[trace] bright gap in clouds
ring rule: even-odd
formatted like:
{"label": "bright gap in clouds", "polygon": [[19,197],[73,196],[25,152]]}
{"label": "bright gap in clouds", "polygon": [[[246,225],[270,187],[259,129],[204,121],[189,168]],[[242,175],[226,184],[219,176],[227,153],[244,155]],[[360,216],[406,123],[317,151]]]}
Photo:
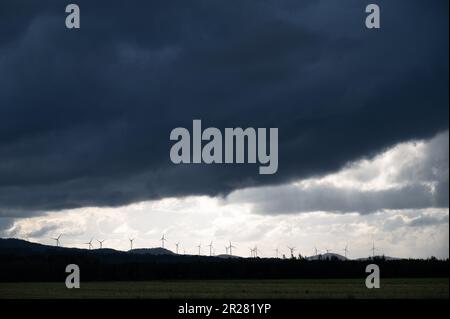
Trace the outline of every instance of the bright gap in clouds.
{"label": "bright gap in clouds", "polygon": [[315,247],[323,253],[327,249],[343,255],[343,248],[349,244],[349,258],[365,257],[369,255],[373,240],[378,249],[378,253],[398,257],[434,257],[447,258],[449,254],[448,161],[448,131],[426,142],[403,143],[389,149],[372,159],[367,159],[354,163],[334,174],[295,182],[287,185],[253,188],[235,191],[225,198],[214,198],[199,196],[148,201],[117,208],[97,208],[93,207],[50,212],[43,216],[16,219],[11,228],[3,232],[2,236],[22,238],[53,245],[52,237],[60,233],[64,234],[61,241],[64,246],[85,248],[91,238],[105,240],[104,247],[128,250],[129,246],[128,238],[135,237],[134,248],[161,246],[159,239],[164,232],[167,239],[166,247],[175,251],[175,243],[180,242],[180,253],[197,254],[197,245],[202,244],[202,254],[209,254],[208,244],[213,241],[216,255],[225,253],[225,246],[231,240],[236,247],[232,253],[243,256],[249,256],[249,248],[257,245],[260,257],[274,256],[277,247],[281,254],[290,255],[287,246],[295,246],[301,255],[312,255]]}

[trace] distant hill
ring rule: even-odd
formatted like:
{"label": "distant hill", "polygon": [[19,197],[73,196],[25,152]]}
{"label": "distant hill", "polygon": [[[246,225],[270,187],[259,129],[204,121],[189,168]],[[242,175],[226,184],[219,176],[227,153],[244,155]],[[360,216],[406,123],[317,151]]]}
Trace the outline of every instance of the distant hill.
{"label": "distant hill", "polygon": [[91,249],[93,250],[82,249],[80,250],[87,251],[85,250],[90,251],[96,254],[101,254],[106,255],[120,253],[122,252],[114,249],[108,248],[102,248],[100,249]]}
{"label": "distant hill", "polygon": [[153,255],[176,255],[175,253],[167,249],[160,247],[156,248],[144,248],[129,250],[128,253],[135,254],[139,254],[146,255],[144,254]]}
{"label": "distant hill", "polygon": [[[90,249],[63,247],[52,246],[35,243],[19,239],[14,239],[0,239],[0,253],[12,253],[16,254],[27,253],[37,253],[60,252],[89,252],[93,254],[121,254],[125,252],[109,248],[95,249]],[[127,253],[146,255],[175,255],[175,253],[169,250],[162,248],[143,248],[130,250]]]}
{"label": "distant hill", "polygon": [[233,255],[225,254],[222,254],[218,255],[214,256],[214,257],[226,259],[235,258],[241,258],[243,257]]}
{"label": "distant hill", "polygon": [[[194,255],[178,255],[171,251],[162,247],[152,248],[141,248],[130,250],[126,252],[108,248],[96,249],[88,250],[90,249],[63,247],[59,247],[30,242],[24,240],[11,238],[5,239],[0,239],[0,253],[31,254],[56,252],[73,253],[86,253],[102,255],[112,255],[129,254],[138,255],[161,256],[193,257],[212,258],[229,259],[242,258],[244,257],[226,254],[222,254],[211,257]],[[315,260],[351,260],[341,255],[334,253],[326,253],[305,257],[306,260],[314,261]],[[403,260],[400,258],[389,256],[376,256],[354,259],[357,261],[367,261],[375,259],[394,260]]]}
{"label": "distant hill", "polygon": [[[147,255],[152,256],[166,256],[191,257],[213,258],[228,259],[242,258],[243,257],[226,254],[222,254],[211,257],[194,255],[178,255],[171,251],[162,247],[152,248],[141,248],[130,250],[126,252],[108,248],[96,249],[88,250],[90,249],[63,247],[59,247],[40,244],[18,239],[11,238],[5,239],[0,239],[0,253],[31,254],[55,252],[76,253],[86,253],[102,255],[121,254]],[[305,257],[306,260],[314,261],[315,260],[339,260],[343,261],[349,259],[339,254],[333,253],[326,253]],[[387,256],[376,256],[374,257],[358,258],[357,261],[366,261],[374,259],[395,260],[401,260],[402,258]]]}
{"label": "distant hill", "polygon": [[342,261],[347,260],[349,259],[339,254],[333,253],[326,253],[324,254],[320,254],[312,256],[306,257],[307,260],[340,260]]}
{"label": "distant hill", "polygon": [[16,239],[0,239],[0,251],[3,253],[13,253],[17,254],[23,252],[44,253],[49,251],[53,251],[57,249],[61,249],[63,248],[52,246],[44,245],[42,244],[29,242],[24,240]]}
{"label": "distant hill", "polygon": [[[38,244],[16,239],[0,239],[0,282],[55,281],[64,282],[67,275],[65,269],[68,264],[77,264],[80,268],[83,280],[88,281],[131,281],[154,280],[189,279],[264,279],[335,278],[366,278],[365,268],[372,260],[354,260],[347,262],[344,256],[332,253],[298,259],[262,258],[245,258],[225,254],[216,256],[178,255],[169,250],[161,248],[148,248],[134,249],[130,251],[120,251],[112,249],[85,249],[58,247]],[[383,274],[386,278],[395,277],[425,278],[430,277],[448,277],[448,260],[429,259],[425,260],[408,260],[388,259],[376,259],[376,263],[383,269]]]}
{"label": "distant hill", "polygon": [[384,256],[380,255],[382,256],[377,256],[371,257],[359,258],[355,260],[362,261],[377,260],[381,259],[388,260],[401,260],[404,258],[392,257],[388,256]]}

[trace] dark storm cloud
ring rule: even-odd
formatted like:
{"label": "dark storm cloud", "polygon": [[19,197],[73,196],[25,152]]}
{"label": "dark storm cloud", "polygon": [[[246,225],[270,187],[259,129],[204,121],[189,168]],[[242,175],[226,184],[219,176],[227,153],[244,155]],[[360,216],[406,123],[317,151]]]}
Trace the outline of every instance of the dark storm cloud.
{"label": "dark storm cloud", "polygon": [[[365,1],[240,1],[231,5],[229,1],[110,1],[106,2],[78,1],[82,13],[80,30],[66,30],[64,6],[60,1],[32,1],[3,0],[0,7],[0,216],[26,216],[46,210],[95,205],[115,206],[146,199],[194,194],[223,194],[240,187],[279,183],[335,171],[350,161],[372,155],[397,142],[428,137],[448,128],[448,1],[378,1],[382,9],[382,30],[370,31],[364,28]],[[189,127],[195,118],[202,119],[203,125],[219,127],[278,127],[280,138],[279,171],[274,176],[258,176],[256,166],[174,166],[169,159],[169,131],[178,126]]]}
{"label": "dark storm cloud", "polygon": [[428,187],[421,185],[406,186],[392,189],[371,191],[364,191],[351,188],[342,188],[330,186],[319,186],[306,189],[301,189],[288,185],[280,188],[269,190],[268,192],[262,191],[254,197],[247,197],[243,196],[243,202],[248,202],[253,203],[253,211],[258,213],[267,214],[286,214],[322,211],[341,213],[345,213],[354,212],[363,214],[367,214],[385,210],[418,209],[422,209],[430,207],[444,207],[445,203],[438,202]]}

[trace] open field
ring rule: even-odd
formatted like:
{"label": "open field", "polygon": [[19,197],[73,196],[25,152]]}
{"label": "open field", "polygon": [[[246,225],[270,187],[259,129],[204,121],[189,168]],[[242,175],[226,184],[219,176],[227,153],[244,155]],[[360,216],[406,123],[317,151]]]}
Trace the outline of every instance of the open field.
{"label": "open field", "polygon": [[359,279],[269,280],[224,280],[192,281],[157,281],[135,282],[81,282],[81,289],[67,289],[63,283],[0,283],[0,298],[17,298],[21,299],[46,298],[147,298],[154,299],[177,298],[232,298],[243,299],[260,298],[299,299],[322,298],[335,298],[339,299],[358,298],[412,299],[417,298],[449,298],[449,278],[428,278],[418,279],[406,278],[404,279],[382,279],[380,289],[366,289],[364,279]]}

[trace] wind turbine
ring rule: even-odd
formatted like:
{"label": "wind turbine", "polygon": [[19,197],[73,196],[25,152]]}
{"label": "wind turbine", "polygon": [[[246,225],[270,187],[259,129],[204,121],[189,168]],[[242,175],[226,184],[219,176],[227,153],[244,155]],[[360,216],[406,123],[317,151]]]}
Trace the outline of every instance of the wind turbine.
{"label": "wind turbine", "polygon": [[279,257],[278,258],[279,253],[279,249],[277,248],[275,249],[276,255],[277,260]]}
{"label": "wind turbine", "polygon": [[344,255],[347,259],[348,247],[348,243],[343,250],[344,251]]}
{"label": "wind turbine", "polygon": [[232,256],[232,248],[237,248],[231,244],[231,240],[229,243],[228,249],[229,247],[229,255]]}
{"label": "wind turbine", "polygon": [[93,245],[92,247],[92,243],[93,239],[91,238],[92,239],[88,242],[84,244],[88,245],[88,248],[89,250],[92,249]]}
{"label": "wind turbine", "polygon": [[225,246],[226,251],[226,255],[228,255],[228,246]]}
{"label": "wind turbine", "polygon": [[96,240],[98,241],[100,245],[100,249],[104,248],[103,247],[103,242],[106,240]]}
{"label": "wind turbine", "polygon": [[201,243],[197,246],[198,248],[198,255],[201,255]]}
{"label": "wind turbine", "polygon": [[256,245],[255,244],[254,251],[255,256],[253,257],[257,258],[258,256],[258,249]]}
{"label": "wind turbine", "polygon": [[164,234],[163,234],[161,239],[160,239],[162,243],[162,248],[164,248],[164,242],[168,240],[166,239]]}
{"label": "wind turbine", "polygon": [[176,254],[178,254],[179,248],[179,242],[178,242],[174,245],[176,245]]}
{"label": "wind turbine", "polygon": [[294,258],[294,255],[295,247],[288,247],[288,249],[289,249],[291,253],[291,257]]}
{"label": "wind turbine", "polygon": [[134,238],[129,238],[130,244],[130,250],[133,250],[133,244]]}
{"label": "wind turbine", "polygon": [[316,257],[318,255],[318,251],[315,245],[314,249],[315,255]]}
{"label": "wind turbine", "polygon": [[254,249],[250,247],[249,250],[250,248],[250,257],[252,257],[253,259],[254,255]]}
{"label": "wind turbine", "polygon": [[212,240],[208,246],[210,251],[210,256],[212,256],[213,246],[213,242]]}
{"label": "wind turbine", "polygon": [[372,255],[373,259],[375,256],[375,252],[377,249],[376,250],[375,245],[373,241],[373,245],[371,249],[372,253]]}
{"label": "wind turbine", "polygon": [[54,238],[51,238],[56,241],[56,246],[59,247],[60,243],[59,239],[61,238],[62,234],[61,233],[58,237]]}

